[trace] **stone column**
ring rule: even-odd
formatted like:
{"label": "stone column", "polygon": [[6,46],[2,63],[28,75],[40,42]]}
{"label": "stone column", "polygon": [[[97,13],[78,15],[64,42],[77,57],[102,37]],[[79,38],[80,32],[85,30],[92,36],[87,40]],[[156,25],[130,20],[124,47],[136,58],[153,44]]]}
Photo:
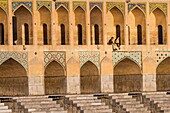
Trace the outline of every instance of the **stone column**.
{"label": "stone column", "polygon": [[89,4],[89,0],[87,0],[86,3],[86,43],[87,45],[91,45],[91,41],[89,40],[91,40],[90,31],[90,11]]}
{"label": "stone column", "polygon": [[107,38],[106,25],[106,2],[104,0],[103,5],[103,45],[106,46],[107,46]]}
{"label": "stone column", "polygon": [[13,32],[12,29],[13,31],[12,24],[12,0],[8,0],[8,45],[13,45]]}
{"label": "stone column", "polygon": [[150,27],[149,22],[150,24],[149,20],[150,22],[149,17],[149,2],[147,0],[146,5],[146,43],[148,48],[149,46],[148,50],[150,47],[150,32],[149,25]]}
{"label": "stone column", "polygon": [[128,24],[127,20],[128,16],[128,3],[125,2],[125,9],[124,22],[124,33],[125,45],[129,45],[129,41],[128,30]]}
{"label": "stone column", "polygon": [[73,26],[74,22],[73,17],[74,14],[73,9],[73,5],[72,1],[69,1],[69,43],[71,46],[72,48],[74,46],[74,42],[73,29],[74,27]]}
{"label": "stone column", "polygon": [[52,2],[52,6],[51,19],[51,43],[54,47],[56,44],[56,29],[55,16],[56,18],[55,11],[55,2]]}
{"label": "stone column", "polygon": [[33,29],[33,45],[37,45],[37,22],[36,19],[37,21],[36,17],[37,13],[36,6],[36,0],[34,0],[33,3],[33,25],[32,23]]}
{"label": "stone column", "polygon": [[25,45],[25,27],[26,26],[22,25],[22,45]]}
{"label": "stone column", "polygon": [[170,1],[168,1],[167,10],[167,41],[168,49],[170,49],[170,18],[169,20],[170,16]]}

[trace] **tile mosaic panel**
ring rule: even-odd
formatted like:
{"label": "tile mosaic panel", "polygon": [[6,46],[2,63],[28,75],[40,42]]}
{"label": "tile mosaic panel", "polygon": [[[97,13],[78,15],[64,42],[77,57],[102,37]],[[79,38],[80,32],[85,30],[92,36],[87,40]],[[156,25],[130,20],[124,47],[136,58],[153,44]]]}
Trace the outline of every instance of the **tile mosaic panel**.
{"label": "tile mosaic panel", "polygon": [[74,1],[73,4],[73,10],[75,10],[79,5],[85,12],[86,10],[86,2]]}
{"label": "tile mosaic panel", "polygon": [[8,10],[8,5],[7,1],[0,1],[0,6],[7,14]]}
{"label": "tile mosaic panel", "polygon": [[13,12],[21,5],[23,5],[28,8],[28,11],[29,9],[31,13],[33,9],[32,6],[32,2],[12,2],[12,12]]}
{"label": "tile mosaic panel", "polygon": [[111,10],[113,7],[117,7],[124,15],[125,12],[125,4],[122,2],[117,2],[119,3],[115,2],[117,3],[113,2],[107,2],[106,5],[107,11]]}
{"label": "tile mosaic panel", "polygon": [[121,52],[113,52],[112,55],[112,59],[113,65],[115,65],[125,58],[127,58],[131,59],[138,64],[141,69],[142,67],[142,52],[123,52],[119,51]]}
{"label": "tile mosaic panel", "polygon": [[157,66],[164,60],[169,57],[170,57],[170,51],[157,51],[155,52],[156,54],[155,58],[156,56],[156,62]]}
{"label": "tile mosaic panel", "polygon": [[39,1],[35,4],[37,4],[37,10],[38,10],[43,6],[44,6],[50,10],[51,12],[52,8],[52,4],[51,1]]}
{"label": "tile mosaic panel", "polygon": [[11,58],[15,60],[19,63],[24,67],[27,72],[28,70],[28,53],[26,52],[0,52],[0,65],[7,60]]}
{"label": "tile mosaic panel", "polygon": [[167,3],[150,3],[149,8],[150,13],[152,13],[156,8],[160,8],[164,13],[166,16],[167,12]]}
{"label": "tile mosaic panel", "polygon": [[46,67],[50,62],[55,60],[56,61],[62,65],[64,67],[66,67],[66,53],[62,51],[57,51],[53,52],[52,50],[52,52],[51,51],[47,52],[44,52],[44,62]]}
{"label": "tile mosaic panel", "polygon": [[103,5],[102,2],[91,2],[89,3],[90,5],[90,11],[93,7],[97,6],[102,10],[103,9]]}
{"label": "tile mosaic panel", "polygon": [[136,3],[131,3],[129,4],[128,5],[128,12],[130,12],[134,7],[138,7],[142,10],[144,10],[142,11],[146,13],[146,4],[142,3],[134,4]]}
{"label": "tile mosaic panel", "polygon": [[55,2],[55,9],[57,9],[62,5],[68,10],[69,10],[69,6],[68,2]]}
{"label": "tile mosaic panel", "polygon": [[91,61],[94,65],[95,64],[98,69],[100,69],[100,52],[96,51],[81,51],[80,53],[79,51],[80,63],[80,69],[87,61]]}

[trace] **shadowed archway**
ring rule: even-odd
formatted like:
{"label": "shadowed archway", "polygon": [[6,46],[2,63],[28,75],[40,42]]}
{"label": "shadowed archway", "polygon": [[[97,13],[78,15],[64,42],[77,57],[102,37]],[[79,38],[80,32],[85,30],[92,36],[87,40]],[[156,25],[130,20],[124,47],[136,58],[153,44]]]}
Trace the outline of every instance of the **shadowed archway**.
{"label": "shadowed archway", "polygon": [[81,93],[97,93],[101,92],[101,85],[100,87],[101,82],[98,70],[97,67],[91,62],[89,61],[87,62],[81,67],[80,72],[80,87]]}
{"label": "shadowed archway", "polygon": [[114,81],[113,79],[114,87],[114,91],[117,92],[135,92],[142,91],[142,75],[141,71],[139,67],[136,63],[131,60],[127,58],[123,60],[118,63],[114,68]]}
{"label": "shadowed archway", "polygon": [[67,90],[67,83],[65,72],[63,68],[58,62],[54,61],[53,61],[49,64],[48,65],[45,70],[45,79],[44,77],[45,85],[45,93],[46,95],[57,94],[65,94]]}
{"label": "shadowed archway", "polygon": [[12,59],[10,59],[4,62],[4,63],[0,65],[0,95],[3,96],[15,96],[28,95],[28,80],[27,73],[23,66],[16,61]]}

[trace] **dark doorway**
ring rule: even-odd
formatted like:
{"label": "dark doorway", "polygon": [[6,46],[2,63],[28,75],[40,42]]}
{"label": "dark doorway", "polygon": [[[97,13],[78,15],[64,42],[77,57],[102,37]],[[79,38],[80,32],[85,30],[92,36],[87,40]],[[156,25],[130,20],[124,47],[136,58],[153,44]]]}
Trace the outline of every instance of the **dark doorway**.
{"label": "dark doorway", "polygon": [[95,31],[95,45],[98,45],[99,43],[99,27],[96,23],[94,27]]}
{"label": "dark doorway", "polygon": [[158,44],[163,44],[163,32],[162,25],[159,25],[158,28]]}
{"label": "dark doorway", "polygon": [[29,28],[28,24],[24,24],[25,36],[25,45],[29,45]]}
{"label": "dark doorway", "polygon": [[138,45],[141,45],[142,43],[142,26],[140,25],[137,26],[137,31],[138,41]]}
{"label": "dark doorway", "polygon": [[121,39],[120,34],[120,25],[116,25],[116,37],[119,37],[119,41],[121,45],[121,41],[120,37]]}
{"label": "dark doorway", "polygon": [[14,15],[12,19],[13,23],[13,45],[17,45],[17,19]]}
{"label": "dark doorway", "polygon": [[47,24],[43,24],[43,35],[44,45],[47,45],[48,44],[47,37]]}
{"label": "dark doorway", "polygon": [[61,45],[65,45],[66,44],[65,41],[65,25],[63,24],[61,24]]}
{"label": "dark doorway", "polygon": [[4,26],[1,22],[0,24],[0,44],[3,45],[4,45]]}
{"label": "dark doorway", "polygon": [[78,24],[78,45],[82,45],[82,25]]}

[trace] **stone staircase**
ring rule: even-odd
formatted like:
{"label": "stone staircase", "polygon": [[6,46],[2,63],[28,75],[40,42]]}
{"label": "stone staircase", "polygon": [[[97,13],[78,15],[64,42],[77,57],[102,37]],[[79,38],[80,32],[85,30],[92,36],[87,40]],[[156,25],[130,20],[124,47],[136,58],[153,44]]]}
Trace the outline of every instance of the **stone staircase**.
{"label": "stone staircase", "polygon": [[67,113],[67,111],[65,111],[63,107],[62,107],[50,98],[47,97],[49,96],[29,96],[27,97],[14,97],[13,99],[17,101],[18,104],[19,102],[21,106],[23,106],[26,111],[23,113],[28,113],[26,112],[31,113]]}
{"label": "stone staircase", "polygon": [[12,113],[12,110],[8,108],[9,107],[4,104],[5,103],[0,103],[0,113]]}
{"label": "stone staircase", "polygon": [[138,102],[137,99],[130,95],[128,95],[128,93],[117,93],[112,94],[109,94],[110,98],[111,96],[112,102],[113,111],[120,113],[150,113],[152,112],[148,110],[146,106],[145,108],[144,104],[141,104],[139,100]]}
{"label": "stone staircase", "polygon": [[148,106],[150,106],[150,110],[151,108],[152,112],[157,113],[170,113],[170,95],[167,94],[167,92],[151,92],[147,93],[142,93],[143,97],[145,101],[145,105],[147,103]]}
{"label": "stone staircase", "polygon": [[96,97],[95,97],[91,94],[86,94],[88,95],[83,94],[85,95],[66,95],[66,98],[73,103],[73,105],[77,107],[78,111],[74,112],[75,113],[113,113],[112,110],[113,109],[108,108],[110,107],[106,105],[106,104]]}

